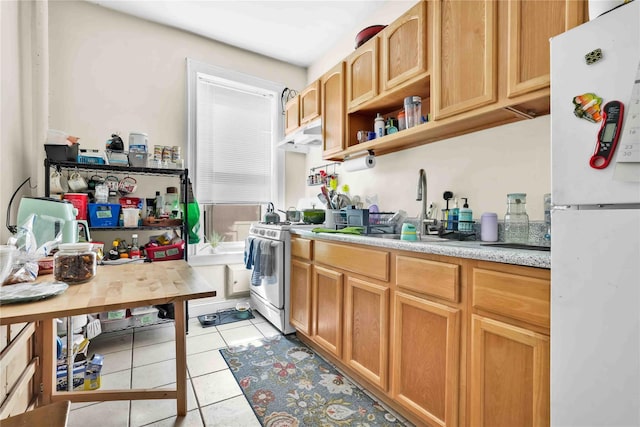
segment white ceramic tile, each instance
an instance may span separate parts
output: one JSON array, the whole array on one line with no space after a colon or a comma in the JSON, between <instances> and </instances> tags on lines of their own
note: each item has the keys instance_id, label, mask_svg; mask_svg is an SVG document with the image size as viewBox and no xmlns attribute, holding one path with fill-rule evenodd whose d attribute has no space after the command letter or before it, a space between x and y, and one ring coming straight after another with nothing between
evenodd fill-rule
<instances>
[{"instance_id":1,"label":"white ceramic tile","mask_svg":"<svg viewBox=\"0 0 640 427\"><path fill-rule=\"evenodd\" d=\"M246 326L252 325L251 319L246 319L248 320L242 320L217 326L215 327L220 331L234 329L241 327Z\"/></svg>"},{"instance_id":2,"label":"white ceramic tile","mask_svg":"<svg viewBox=\"0 0 640 427\"><path fill-rule=\"evenodd\" d=\"M132 373L132 388L136 389L141 388L151 388L163 386L176 382L176 374L175 359L168 360L156 363L133 368Z\"/></svg>"},{"instance_id":3,"label":"white ceramic tile","mask_svg":"<svg viewBox=\"0 0 640 427\"><path fill-rule=\"evenodd\" d=\"M196 318L190 318L188 326L188 332L187 336L190 337L205 334L213 333L217 332L216 328L215 326L203 327L199 321L196 316Z\"/></svg>"},{"instance_id":4,"label":"white ceramic tile","mask_svg":"<svg viewBox=\"0 0 640 427\"><path fill-rule=\"evenodd\" d=\"M131 370L127 369L113 373L101 375L101 381L100 390L129 389L131 382ZM72 404L71 408L72 410L91 405L96 404L101 402L78 402Z\"/></svg>"},{"instance_id":5,"label":"white ceramic tile","mask_svg":"<svg viewBox=\"0 0 640 427\"><path fill-rule=\"evenodd\" d=\"M169 418L176 418L176 412L177 408L175 399L156 399L154 400L137 400L131 401L131 410L130 427L138 427ZM190 381L187 382L187 411L191 411L197 409L198 407L192 385ZM175 387L175 382L167 386L170 387Z\"/></svg>"},{"instance_id":6,"label":"white ceramic tile","mask_svg":"<svg viewBox=\"0 0 640 427\"><path fill-rule=\"evenodd\" d=\"M173 342L175 338L175 330L173 324L169 324L169 326L164 325L157 327L136 328L134 333L133 346L137 347L168 342Z\"/></svg>"},{"instance_id":7,"label":"white ceramic tile","mask_svg":"<svg viewBox=\"0 0 640 427\"><path fill-rule=\"evenodd\" d=\"M271 337L282 334L282 332L273 326L271 323L267 322L262 322L264 323L259 323L254 326L266 337Z\"/></svg>"},{"instance_id":8,"label":"white ceramic tile","mask_svg":"<svg viewBox=\"0 0 640 427\"><path fill-rule=\"evenodd\" d=\"M175 416L158 421L147 425L146 427L202 427L204 426L201 415L200 416L200 411L196 409L196 410L189 411L185 417L179 417L179 418Z\"/></svg>"},{"instance_id":9,"label":"white ceramic tile","mask_svg":"<svg viewBox=\"0 0 640 427\"><path fill-rule=\"evenodd\" d=\"M167 342L163 343L133 348L133 366L137 367L162 361L175 358L175 342Z\"/></svg>"},{"instance_id":10,"label":"white ceramic tile","mask_svg":"<svg viewBox=\"0 0 640 427\"><path fill-rule=\"evenodd\" d=\"M104 354L103 366L101 372L103 375L130 369L132 366L132 354L130 349L121 351ZM90 351L93 353L93 350Z\"/></svg>"},{"instance_id":11,"label":"white ceramic tile","mask_svg":"<svg viewBox=\"0 0 640 427\"><path fill-rule=\"evenodd\" d=\"M133 330L128 330L124 331L109 333L103 333L90 340L90 352L104 355L112 352L116 352L125 350L129 350L132 348L133 336Z\"/></svg>"},{"instance_id":12,"label":"white ceramic tile","mask_svg":"<svg viewBox=\"0 0 640 427\"><path fill-rule=\"evenodd\" d=\"M254 309L252 312L254 316L254 319L250 319L250 321L254 324L267 322L267 321L258 311Z\"/></svg>"},{"instance_id":13,"label":"white ceramic tile","mask_svg":"<svg viewBox=\"0 0 640 427\"><path fill-rule=\"evenodd\" d=\"M226 347L226 345L224 341L219 333L215 332L215 333L192 336L187 336L187 354L190 355L203 352L221 348Z\"/></svg>"},{"instance_id":14,"label":"white ceramic tile","mask_svg":"<svg viewBox=\"0 0 640 427\"><path fill-rule=\"evenodd\" d=\"M201 407L234 397L242 395L242 392L233 375L229 370L224 370L193 378L192 380L198 401Z\"/></svg>"},{"instance_id":15,"label":"white ceramic tile","mask_svg":"<svg viewBox=\"0 0 640 427\"><path fill-rule=\"evenodd\" d=\"M228 330L221 331L220 333L228 346L233 346L250 342L255 340L265 338L255 325L250 325L242 327Z\"/></svg>"},{"instance_id":16,"label":"white ceramic tile","mask_svg":"<svg viewBox=\"0 0 640 427\"><path fill-rule=\"evenodd\" d=\"M228 366L224 359L218 350L213 350L190 355L187 358L187 363L189 374L192 378L206 374L226 369L228 369Z\"/></svg>"},{"instance_id":17,"label":"white ceramic tile","mask_svg":"<svg viewBox=\"0 0 640 427\"><path fill-rule=\"evenodd\" d=\"M242 395L218 403L202 407L201 410L205 422L205 426L246 427L260 427L261 425L244 395Z\"/></svg>"},{"instance_id":18,"label":"white ceramic tile","mask_svg":"<svg viewBox=\"0 0 640 427\"><path fill-rule=\"evenodd\" d=\"M129 414L129 401L114 401L110 402L104 402L76 409L70 412L67 427L86 427L90 426L111 427L119 427L128 426Z\"/></svg>"}]
</instances>

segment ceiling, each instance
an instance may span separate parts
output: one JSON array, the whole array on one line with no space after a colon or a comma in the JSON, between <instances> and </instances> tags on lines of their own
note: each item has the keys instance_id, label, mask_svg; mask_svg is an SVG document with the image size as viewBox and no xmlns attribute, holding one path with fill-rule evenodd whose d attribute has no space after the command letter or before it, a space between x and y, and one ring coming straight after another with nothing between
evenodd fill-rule
<instances>
[{"instance_id":1,"label":"ceiling","mask_svg":"<svg viewBox=\"0 0 640 427\"><path fill-rule=\"evenodd\" d=\"M187 31L215 40L299 66L307 67L324 54L343 37L355 37L358 29L366 26L358 26L389 0L186 0L85 0L92 3L127 14Z\"/></svg>"}]
</instances>

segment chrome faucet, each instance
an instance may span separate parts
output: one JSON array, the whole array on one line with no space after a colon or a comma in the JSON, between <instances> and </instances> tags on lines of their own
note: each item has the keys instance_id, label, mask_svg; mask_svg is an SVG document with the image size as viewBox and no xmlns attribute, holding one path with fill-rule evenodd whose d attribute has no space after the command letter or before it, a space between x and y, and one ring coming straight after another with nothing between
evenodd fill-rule
<instances>
[{"instance_id":1,"label":"chrome faucet","mask_svg":"<svg viewBox=\"0 0 640 427\"><path fill-rule=\"evenodd\" d=\"M438 220L430 218L427 208L427 180L426 173L424 169L420 169L419 173L419 177L417 191L417 201L422 201L422 205L420 215L420 232L422 235L426 235L430 234L430 226L436 226Z\"/></svg>"}]
</instances>

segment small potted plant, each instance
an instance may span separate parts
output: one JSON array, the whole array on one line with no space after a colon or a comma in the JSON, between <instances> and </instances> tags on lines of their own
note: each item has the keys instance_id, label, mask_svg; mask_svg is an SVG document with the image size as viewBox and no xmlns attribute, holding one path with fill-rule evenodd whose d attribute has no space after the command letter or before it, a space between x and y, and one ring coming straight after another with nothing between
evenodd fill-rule
<instances>
[{"instance_id":1,"label":"small potted plant","mask_svg":"<svg viewBox=\"0 0 640 427\"><path fill-rule=\"evenodd\" d=\"M211 246L213 253L216 253L220 244L221 243L225 240L225 236L221 234L219 234L214 230L208 239L209 245Z\"/></svg>"}]
</instances>

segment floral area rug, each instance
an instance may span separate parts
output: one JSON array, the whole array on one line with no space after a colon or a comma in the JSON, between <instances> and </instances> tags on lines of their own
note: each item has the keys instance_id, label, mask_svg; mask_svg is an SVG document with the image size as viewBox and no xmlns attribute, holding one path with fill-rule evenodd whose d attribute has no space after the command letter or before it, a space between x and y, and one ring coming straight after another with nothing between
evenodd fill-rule
<instances>
[{"instance_id":1,"label":"floral area rug","mask_svg":"<svg viewBox=\"0 0 640 427\"><path fill-rule=\"evenodd\" d=\"M272 337L246 345L219 350L223 356L261 423L264 427L329 426L390 426L406 427L403 423L338 372L335 368L317 355L302 343L293 335Z\"/></svg>"}]
</instances>

